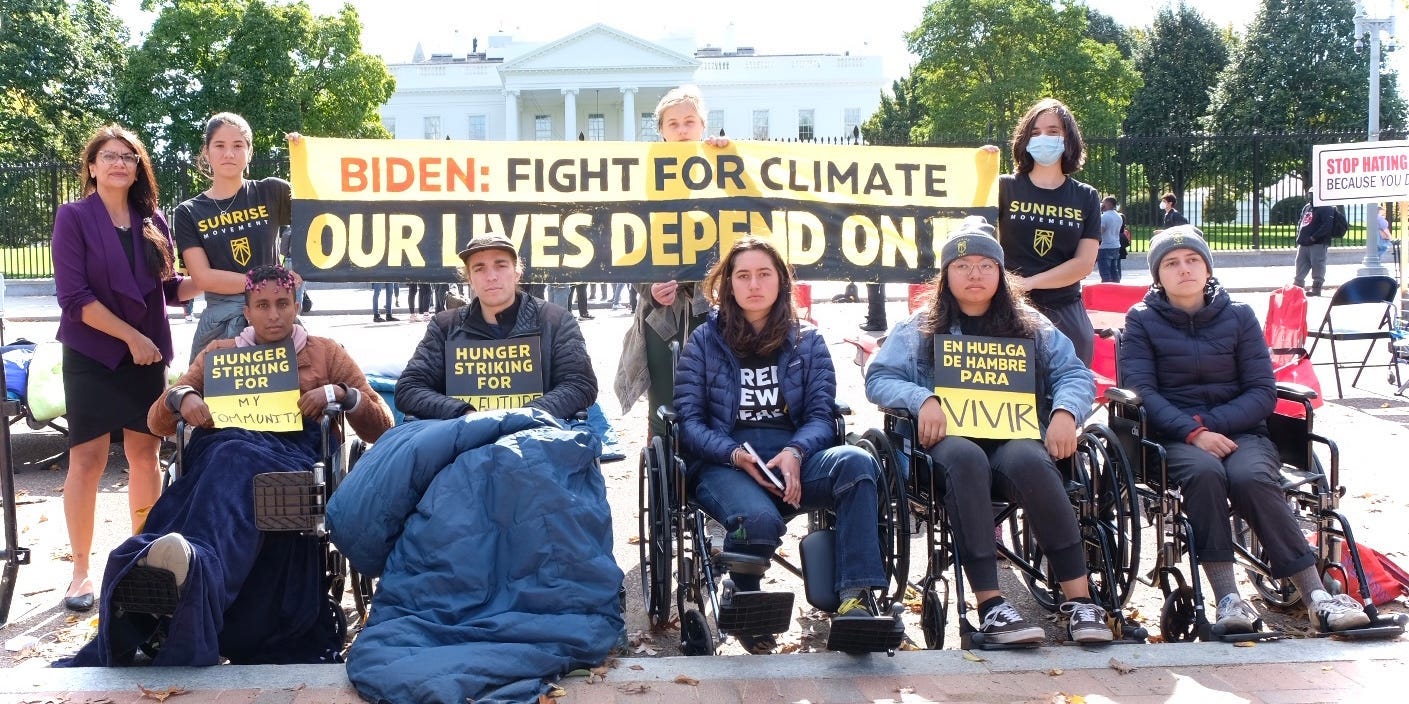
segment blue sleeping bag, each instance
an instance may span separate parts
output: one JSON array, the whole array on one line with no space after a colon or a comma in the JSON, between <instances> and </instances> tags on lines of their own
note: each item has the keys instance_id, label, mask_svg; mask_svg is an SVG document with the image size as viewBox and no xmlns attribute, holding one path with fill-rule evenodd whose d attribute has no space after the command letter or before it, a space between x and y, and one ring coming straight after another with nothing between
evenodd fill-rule
<instances>
[{"instance_id":1,"label":"blue sleeping bag","mask_svg":"<svg viewBox=\"0 0 1409 704\"><path fill-rule=\"evenodd\" d=\"M603 478L596 463L600 441L582 425L567 430L538 409L474 413L462 419L422 421L394 427L360 460L330 501L327 517L333 541L360 573L381 577L368 622L348 652L347 675L364 699L393 703L536 702L548 684L572 669L602 663L625 627L617 596L624 576L612 555L612 524Z\"/></svg>"}]
</instances>

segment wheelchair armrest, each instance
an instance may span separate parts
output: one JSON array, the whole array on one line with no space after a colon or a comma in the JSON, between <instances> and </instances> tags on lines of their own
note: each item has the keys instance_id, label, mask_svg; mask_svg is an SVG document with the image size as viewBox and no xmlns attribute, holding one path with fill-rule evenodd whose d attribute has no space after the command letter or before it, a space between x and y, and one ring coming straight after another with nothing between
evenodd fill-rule
<instances>
[{"instance_id":1,"label":"wheelchair armrest","mask_svg":"<svg viewBox=\"0 0 1409 704\"><path fill-rule=\"evenodd\" d=\"M585 422L589 419L589 415L587 410L579 410L573 414L572 419L578 422Z\"/></svg>"},{"instance_id":2,"label":"wheelchair armrest","mask_svg":"<svg viewBox=\"0 0 1409 704\"><path fill-rule=\"evenodd\" d=\"M840 401L834 401L834 409L836 414L842 416L848 416L852 415L852 410L848 403Z\"/></svg>"},{"instance_id":3,"label":"wheelchair armrest","mask_svg":"<svg viewBox=\"0 0 1409 704\"><path fill-rule=\"evenodd\" d=\"M742 574L761 575L765 573L771 562L770 558L750 554L726 551L718 554L715 559L726 570Z\"/></svg>"},{"instance_id":4,"label":"wheelchair armrest","mask_svg":"<svg viewBox=\"0 0 1409 704\"><path fill-rule=\"evenodd\" d=\"M895 417L908 420L913 420L913 415L906 409L885 407L878 407L881 413L885 415L895 416Z\"/></svg>"},{"instance_id":5,"label":"wheelchair armrest","mask_svg":"<svg viewBox=\"0 0 1409 704\"><path fill-rule=\"evenodd\" d=\"M669 405L664 405L664 404L657 408L657 416L668 424L673 424L677 421L678 415L676 411Z\"/></svg>"},{"instance_id":6,"label":"wheelchair armrest","mask_svg":"<svg viewBox=\"0 0 1409 704\"><path fill-rule=\"evenodd\" d=\"M1141 404L1141 397L1134 390L1117 387L1110 387L1105 391L1105 396L1108 401L1132 406Z\"/></svg>"},{"instance_id":7,"label":"wheelchair armrest","mask_svg":"<svg viewBox=\"0 0 1409 704\"><path fill-rule=\"evenodd\" d=\"M1308 403L1313 399L1318 398L1318 393L1313 389L1307 386L1290 382L1278 381L1276 384L1276 391L1278 399L1284 399L1302 403Z\"/></svg>"}]
</instances>

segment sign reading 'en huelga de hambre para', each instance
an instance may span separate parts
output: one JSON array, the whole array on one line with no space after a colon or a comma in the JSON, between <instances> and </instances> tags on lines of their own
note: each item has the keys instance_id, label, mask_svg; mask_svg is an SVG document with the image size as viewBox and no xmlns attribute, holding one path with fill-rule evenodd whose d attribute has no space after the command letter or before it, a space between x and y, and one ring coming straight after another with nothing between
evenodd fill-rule
<instances>
[{"instance_id":1,"label":"sign reading 'en huelga de hambre para'","mask_svg":"<svg viewBox=\"0 0 1409 704\"><path fill-rule=\"evenodd\" d=\"M204 398L216 427L236 427L259 431L281 432L302 430L303 425L298 406L300 394L296 355L291 339L280 343L212 350L206 354L204 366Z\"/></svg>"},{"instance_id":2,"label":"sign reading 'en huelga de hambre para'","mask_svg":"<svg viewBox=\"0 0 1409 704\"><path fill-rule=\"evenodd\" d=\"M541 363L542 357L541 338L536 336L499 340L459 340L447 342L445 363L446 394L466 402L476 411L486 411L521 408L544 394L545 386Z\"/></svg>"},{"instance_id":3,"label":"sign reading 'en huelga de hambre para'","mask_svg":"<svg viewBox=\"0 0 1409 704\"><path fill-rule=\"evenodd\" d=\"M934 335L934 374L935 390L946 418L948 434L965 437L994 439L1041 438L1036 395L1036 376L1033 368L1035 345L1033 340L1024 338L1002 338L961 335Z\"/></svg>"},{"instance_id":4,"label":"sign reading 'en huelga de hambre para'","mask_svg":"<svg viewBox=\"0 0 1409 704\"><path fill-rule=\"evenodd\" d=\"M931 278L944 240L968 214L996 220L998 153L971 148L883 147L736 141L722 148L696 143L426 141L303 138L290 146L293 200L291 253L297 270L309 281L418 282L453 281L462 263L456 254L472 237L496 232L512 240L526 269L525 281L539 283L701 280L708 266L745 234L771 240L805 279L921 282Z\"/></svg>"}]
</instances>

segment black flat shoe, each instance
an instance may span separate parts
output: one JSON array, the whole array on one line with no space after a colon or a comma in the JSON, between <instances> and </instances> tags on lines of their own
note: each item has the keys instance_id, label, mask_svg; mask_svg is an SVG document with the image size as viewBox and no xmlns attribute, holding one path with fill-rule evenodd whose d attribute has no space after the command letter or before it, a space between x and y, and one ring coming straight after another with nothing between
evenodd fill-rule
<instances>
[{"instance_id":1,"label":"black flat shoe","mask_svg":"<svg viewBox=\"0 0 1409 704\"><path fill-rule=\"evenodd\" d=\"M91 610L94 605L94 594L90 592L81 595L69 597L65 597L63 601L65 608L71 611L75 611L82 612Z\"/></svg>"}]
</instances>

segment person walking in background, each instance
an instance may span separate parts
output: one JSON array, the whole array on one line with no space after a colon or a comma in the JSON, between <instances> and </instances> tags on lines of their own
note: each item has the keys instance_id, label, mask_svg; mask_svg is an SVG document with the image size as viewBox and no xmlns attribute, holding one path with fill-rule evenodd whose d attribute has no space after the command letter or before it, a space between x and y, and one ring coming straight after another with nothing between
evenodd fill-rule
<instances>
[{"instance_id":1,"label":"person walking in background","mask_svg":"<svg viewBox=\"0 0 1409 704\"><path fill-rule=\"evenodd\" d=\"M1161 224L1162 229L1188 224L1188 221L1175 206L1177 199L1173 193L1164 193L1161 199L1161 208L1164 212Z\"/></svg>"},{"instance_id":2,"label":"person walking in background","mask_svg":"<svg viewBox=\"0 0 1409 704\"><path fill-rule=\"evenodd\" d=\"M410 283L408 287L407 305L409 317L412 322L421 322L429 319L429 312L432 304L431 295L431 285L427 283Z\"/></svg>"},{"instance_id":3,"label":"person walking in background","mask_svg":"<svg viewBox=\"0 0 1409 704\"><path fill-rule=\"evenodd\" d=\"M393 290L394 284L390 283L372 283L374 322L395 322L399 320L392 315L393 299ZM381 304L382 294L385 294L385 303ZM384 305L385 316L381 311L380 305Z\"/></svg>"},{"instance_id":4,"label":"person walking in background","mask_svg":"<svg viewBox=\"0 0 1409 704\"><path fill-rule=\"evenodd\" d=\"M1121 233L1124 220L1116 210L1117 202L1115 198L1109 196L1102 200L1100 222L1101 237L1097 258L1097 265L1101 281L1119 283L1122 275L1121 264L1122 252Z\"/></svg>"},{"instance_id":5,"label":"person walking in background","mask_svg":"<svg viewBox=\"0 0 1409 704\"><path fill-rule=\"evenodd\" d=\"M54 282L61 313L57 336L63 347L62 375L68 423L69 465L62 496L73 564L71 581L64 593L64 606L78 612L94 607L94 587L89 575L98 485L108 463L110 436L120 432L128 465L128 499L132 529L137 533L161 490L157 459L161 439L148 431L145 407L165 389L165 370L174 355L166 307L193 298L198 291L196 281L175 274L173 246L166 221L158 210L158 187L146 149L134 133L114 124L96 130L82 153L83 199L61 206L55 216L52 244Z\"/></svg>"},{"instance_id":6,"label":"person walking in background","mask_svg":"<svg viewBox=\"0 0 1409 704\"><path fill-rule=\"evenodd\" d=\"M1082 168L1085 159L1084 145L1078 124L1068 106L1049 97L1033 105L1015 127L1011 144L1015 173L999 177L999 237L1009 269L1020 276L1017 282L1032 304L1069 338L1082 362L1090 366L1094 347L1094 332L1081 297L1080 282L1093 271L1100 245L1100 195L1094 188L1069 176Z\"/></svg>"},{"instance_id":7,"label":"person walking in background","mask_svg":"<svg viewBox=\"0 0 1409 704\"><path fill-rule=\"evenodd\" d=\"M1296 243L1298 247L1295 263L1294 286L1305 288L1308 297L1319 297L1324 284L1327 254L1331 240L1345 232L1345 219L1338 209L1332 206L1316 206L1314 200L1314 192L1309 190L1307 194L1308 200L1300 212ZM1312 285L1306 289L1305 282L1309 272Z\"/></svg>"}]
</instances>

